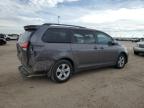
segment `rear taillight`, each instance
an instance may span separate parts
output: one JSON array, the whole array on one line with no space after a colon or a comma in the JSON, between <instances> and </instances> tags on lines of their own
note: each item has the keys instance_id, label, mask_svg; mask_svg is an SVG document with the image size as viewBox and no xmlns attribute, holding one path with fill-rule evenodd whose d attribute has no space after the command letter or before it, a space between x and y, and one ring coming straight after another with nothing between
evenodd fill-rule
<instances>
[{"instance_id":1,"label":"rear taillight","mask_svg":"<svg viewBox=\"0 0 144 108\"><path fill-rule=\"evenodd\" d=\"M21 44L21 47L25 49L27 49L29 45L29 42L25 42Z\"/></svg>"}]
</instances>

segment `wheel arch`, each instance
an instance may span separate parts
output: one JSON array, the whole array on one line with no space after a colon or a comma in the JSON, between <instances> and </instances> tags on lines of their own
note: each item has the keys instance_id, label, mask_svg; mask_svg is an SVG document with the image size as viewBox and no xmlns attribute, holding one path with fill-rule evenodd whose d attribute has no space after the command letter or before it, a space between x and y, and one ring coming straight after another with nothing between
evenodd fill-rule
<instances>
[{"instance_id":1,"label":"wheel arch","mask_svg":"<svg viewBox=\"0 0 144 108\"><path fill-rule=\"evenodd\" d=\"M49 70L47 74L49 78L52 74L52 71L53 67L57 62L62 60L66 60L70 62L73 68L73 72L71 73L73 73L77 70L75 62L69 57L63 57L55 59Z\"/></svg>"},{"instance_id":2,"label":"wheel arch","mask_svg":"<svg viewBox=\"0 0 144 108\"><path fill-rule=\"evenodd\" d=\"M126 52L120 52L119 56L120 55L122 54L125 55L126 59L126 64L128 61L128 56Z\"/></svg>"},{"instance_id":3,"label":"wheel arch","mask_svg":"<svg viewBox=\"0 0 144 108\"><path fill-rule=\"evenodd\" d=\"M73 60L72 59L67 57L64 57L59 59L55 62L62 60L66 60L70 62L74 70L73 71L74 73L75 69L75 64Z\"/></svg>"}]
</instances>

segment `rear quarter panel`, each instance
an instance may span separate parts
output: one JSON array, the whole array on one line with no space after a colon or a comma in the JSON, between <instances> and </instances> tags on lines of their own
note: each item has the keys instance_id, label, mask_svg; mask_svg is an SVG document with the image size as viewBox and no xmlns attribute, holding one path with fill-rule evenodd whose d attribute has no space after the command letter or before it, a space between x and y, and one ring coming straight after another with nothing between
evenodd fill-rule
<instances>
[{"instance_id":1,"label":"rear quarter panel","mask_svg":"<svg viewBox=\"0 0 144 108\"><path fill-rule=\"evenodd\" d=\"M31 39L31 43L33 47L34 55L32 56L30 61L34 71L38 71L36 70L43 71L48 71L55 62L60 59L64 58L68 58L72 60L73 60L73 58L71 50L70 43L50 43L44 42L42 41L42 37L45 32L48 28L48 26L42 26L39 30L35 32L35 33Z\"/></svg>"}]
</instances>

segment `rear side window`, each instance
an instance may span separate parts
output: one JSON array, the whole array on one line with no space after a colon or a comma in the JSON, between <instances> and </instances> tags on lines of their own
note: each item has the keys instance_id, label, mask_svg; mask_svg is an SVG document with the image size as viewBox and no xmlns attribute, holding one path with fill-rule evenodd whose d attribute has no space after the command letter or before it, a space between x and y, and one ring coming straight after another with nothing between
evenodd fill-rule
<instances>
[{"instance_id":1,"label":"rear side window","mask_svg":"<svg viewBox=\"0 0 144 108\"><path fill-rule=\"evenodd\" d=\"M67 29L59 28L50 28L44 33L44 37L43 35L42 39L44 42L53 43L70 43L71 41L71 39L69 33Z\"/></svg>"},{"instance_id":2,"label":"rear side window","mask_svg":"<svg viewBox=\"0 0 144 108\"><path fill-rule=\"evenodd\" d=\"M79 44L94 44L95 42L95 37L92 31L80 30L73 30L73 42Z\"/></svg>"},{"instance_id":3,"label":"rear side window","mask_svg":"<svg viewBox=\"0 0 144 108\"><path fill-rule=\"evenodd\" d=\"M33 32L34 31L25 31L25 33L23 33L23 34L19 36L18 42L21 43L27 42L28 41L30 36Z\"/></svg>"}]
</instances>

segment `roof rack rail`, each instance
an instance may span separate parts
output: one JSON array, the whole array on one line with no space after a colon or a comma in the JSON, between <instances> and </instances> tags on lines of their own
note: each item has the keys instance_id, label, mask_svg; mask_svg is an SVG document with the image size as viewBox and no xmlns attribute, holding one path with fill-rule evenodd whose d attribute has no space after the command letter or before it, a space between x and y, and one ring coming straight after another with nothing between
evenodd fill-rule
<instances>
[{"instance_id":1,"label":"roof rack rail","mask_svg":"<svg viewBox=\"0 0 144 108\"><path fill-rule=\"evenodd\" d=\"M48 25L49 26L54 25L58 25L59 27L59 25L72 27L83 28L87 28L85 27L72 25L64 24L51 23L46 23L42 25Z\"/></svg>"}]
</instances>

